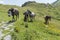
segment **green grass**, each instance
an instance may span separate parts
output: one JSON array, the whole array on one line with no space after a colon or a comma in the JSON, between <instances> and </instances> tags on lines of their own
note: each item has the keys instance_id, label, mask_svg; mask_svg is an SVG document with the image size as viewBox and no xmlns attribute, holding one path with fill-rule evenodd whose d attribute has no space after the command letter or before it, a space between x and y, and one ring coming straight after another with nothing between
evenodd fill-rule
<instances>
[{"instance_id":1,"label":"green grass","mask_svg":"<svg viewBox=\"0 0 60 40\"><path fill-rule=\"evenodd\" d=\"M11 20L11 17L8 17L7 14L8 9L12 7L20 9L19 10L20 14L19 18L15 23L14 25L16 30L18 31L18 33L16 32L11 32L14 33L17 38L15 39L18 40L60 40L60 20L58 20L58 19L60 15L59 8L55 7L57 8L53 8L53 7L49 5L48 8L44 5L46 4L33 3L31 3L29 4L24 7L10 6L6 5L8 6L4 5L1 5L0 8L1 9L0 12L0 20L1 18L0 22L3 21L7 21ZM27 22L28 26L28 28L25 27L26 22L25 24L23 20L23 17L24 19L23 13L28 9L29 9L35 13L36 13L36 17L34 21L35 22L30 23L32 22ZM46 15L51 15L52 17L52 19L49 25L45 25L44 22L44 16ZM4 8L4 6L5 6L5 7ZM58 14L57 15L57 13L58 13ZM49 27L46 27L47 26Z\"/></svg>"}]
</instances>

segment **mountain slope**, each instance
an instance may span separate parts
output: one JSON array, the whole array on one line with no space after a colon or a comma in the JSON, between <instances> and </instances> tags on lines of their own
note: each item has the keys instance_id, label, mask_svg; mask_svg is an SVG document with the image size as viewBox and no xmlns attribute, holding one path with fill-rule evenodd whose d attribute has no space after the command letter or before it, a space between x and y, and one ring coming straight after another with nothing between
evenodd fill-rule
<instances>
[{"instance_id":1,"label":"mountain slope","mask_svg":"<svg viewBox=\"0 0 60 40\"><path fill-rule=\"evenodd\" d=\"M60 6L60 0L58 0L54 2L53 5L56 6Z\"/></svg>"},{"instance_id":2,"label":"mountain slope","mask_svg":"<svg viewBox=\"0 0 60 40\"><path fill-rule=\"evenodd\" d=\"M60 16L60 13L58 8L53 8L50 4L46 5L47 4L34 3L30 3L26 5L27 6L21 7L13 6L14 8L18 8L18 9L20 13L19 19L16 21L14 25L15 29L12 33L11 31L11 35L13 33L15 37L12 38L15 39L16 37L16 40L60 40L60 18L59 20ZM23 13L28 9L32 11L32 12L36 13L36 17L34 21L35 22L30 23L32 22L27 22L28 26L28 28L25 28L25 24L27 23L24 23L23 18L24 18ZM1 18L0 22L3 21L8 21L12 19L7 16L7 10L12 7L12 6L7 6L9 5L5 6L7 5L1 5L0 8L1 9L0 12L0 18ZM44 22L44 16L46 16L47 15L51 15L52 17L52 19L49 25L45 25ZM19 32L14 31L16 30Z\"/></svg>"},{"instance_id":3,"label":"mountain slope","mask_svg":"<svg viewBox=\"0 0 60 40\"><path fill-rule=\"evenodd\" d=\"M24 13L27 9L31 10L33 12L36 13L36 18L35 18L35 21L33 23L30 23L28 22L28 28L26 30L24 26L25 26L24 22L22 20L17 21L16 23L17 25L15 25L17 29L19 29L20 30L20 33L19 34L22 40L59 40L60 39L60 36L59 35L60 35L60 25L59 24L60 24L60 22L59 21L60 19L59 18L60 18L59 16L60 16L60 12L59 12L58 8L54 8L50 4L49 5L46 5L46 4L40 4L40 3L29 3L29 4L27 4L26 6L22 7L23 10L24 10ZM46 16L46 15L51 15L52 16L52 20L49 25L46 25L44 24L44 16ZM22 19L24 18L21 15ZM24 33L21 35L21 32ZM19 25L19 28L17 27ZM20 22L18 23L18 22ZM21 24L23 24L21 25ZM22 22L21 21L22 21ZM23 22L23 23L22 23ZM20 29L19 28L20 28ZM24 29L24 30L23 30ZM24 37L24 38L23 37Z\"/></svg>"}]
</instances>

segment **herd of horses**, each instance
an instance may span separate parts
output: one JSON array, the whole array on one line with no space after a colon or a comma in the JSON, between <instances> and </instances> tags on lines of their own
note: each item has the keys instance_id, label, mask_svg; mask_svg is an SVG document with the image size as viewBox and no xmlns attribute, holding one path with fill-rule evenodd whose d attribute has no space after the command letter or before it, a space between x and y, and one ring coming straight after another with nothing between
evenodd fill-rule
<instances>
[{"instance_id":1,"label":"herd of horses","mask_svg":"<svg viewBox=\"0 0 60 40\"><path fill-rule=\"evenodd\" d=\"M28 20L31 22L35 21L32 19L35 19L36 14L35 13L30 11L31 10L27 10L27 11L23 13L24 17L24 22L27 22ZM19 12L17 8L10 8L8 11L8 15L9 17L12 16L12 20L17 20L19 17ZM49 24L50 19L51 21L51 16L47 16L49 15L45 16L44 20L45 18L45 24ZM16 17L17 18L14 17L15 15ZM29 19L30 19L31 20L29 20Z\"/></svg>"}]
</instances>

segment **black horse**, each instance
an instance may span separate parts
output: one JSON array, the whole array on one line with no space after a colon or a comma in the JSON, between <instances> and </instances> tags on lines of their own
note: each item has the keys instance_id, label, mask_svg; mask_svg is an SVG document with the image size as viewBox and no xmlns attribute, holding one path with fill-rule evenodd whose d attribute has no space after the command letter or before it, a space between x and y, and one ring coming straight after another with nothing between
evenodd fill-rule
<instances>
[{"instance_id":1,"label":"black horse","mask_svg":"<svg viewBox=\"0 0 60 40\"><path fill-rule=\"evenodd\" d=\"M19 13L18 9L14 8L10 8L8 11L8 15L9 17L12 16L12 20L17 20L18 17L19 19ZM13 17L16 16L16 19Z\"/></svg>"},{"instance_id":2,"label":"black horse","mask_svg":"<svg viewBox=\"0 0 60 40\"><path fill-rule=\"evenodd\" d=\"M43 19L45 19L45 24L49 24L49 21L51 21L51 16L47 16Z\"/></svg>"},{"instance_id":3,"label":"black horse","mask_svg":"<svg viewBox=\"0 0 60 40\"><path fill-rule=\"evenodd\" d=\"M33 22L33 20L35 17L35 13L34 13L29 10L27 10L24 14L23 12L24 16L24 22L27 22L28 20L28 18L30 18L30 22Z\"/></svg>"}]
</instances>

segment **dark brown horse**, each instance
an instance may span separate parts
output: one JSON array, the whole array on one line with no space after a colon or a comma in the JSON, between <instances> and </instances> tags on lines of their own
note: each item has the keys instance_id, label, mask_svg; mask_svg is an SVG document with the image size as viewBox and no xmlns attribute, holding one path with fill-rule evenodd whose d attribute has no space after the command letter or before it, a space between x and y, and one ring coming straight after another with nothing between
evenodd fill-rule
<instances>
[{"instance_id":1,"label":"dark brown horse","mask_svg":"<svg viewBox=\"0 0 60 40\"><path fill-rule=\"evenodd\" d=\"M9 17L12 16L12 20L15 20L15 17L13 16L16 16L16 21L18 17L19 19L19 13L18 9L14 8L10 8L8 11L8 15Z\"/></svg>"},{"instance_id":2,"label":"dark brown horse","mask_svg":"<svg viewBox=\"0 0 60 40\"><path fill-rule=\"evenodd\" d=\"M45 19L45 24L49 24L49 21L51 21L51 16L47 16L43 19Z\"/></svg>"}]
</instances>

